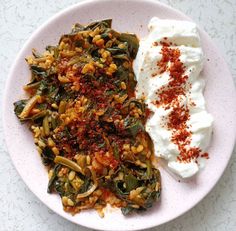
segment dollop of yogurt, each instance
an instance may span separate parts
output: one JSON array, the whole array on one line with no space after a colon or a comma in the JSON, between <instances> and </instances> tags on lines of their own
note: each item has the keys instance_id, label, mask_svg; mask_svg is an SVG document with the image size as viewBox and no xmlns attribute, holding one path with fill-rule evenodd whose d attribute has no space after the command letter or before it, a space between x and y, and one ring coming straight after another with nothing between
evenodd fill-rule
<instances>
[{"instance_id":1,"label":"dollop of yogurt","mask_svg":"<svg viewBox=\"0 0 236 231\"><path fill-rule=\"evenodd\" d=\"M176 174L184 178L190 177L197 173L205 164L205 159L203 153L205 153L211 139L213 118L206 110L203 93L205 82L200 73L203 67L204 57L200 42L200 38L196 24L187 21L163 20L155 17L150 20L148 27L149 31L148 36L140 41L140 45L138 53L133 65L135 74L137 79L136 96L139 98L144 98L148 108L152 112L146 123L146 130L149 134L153 142L155 154L158 157L164 158L167 161L169 169ZM183 107L187 107L189 116L187 123L188 132L191 134L191 141L188 148L192 147L197 148L201 151L200 155L187 161L181 161L179 157L181 153L179 146L173 140L173 132L175 131L167 126L168 119L175 108L174 106L167 107L163 105L157 105L153 102L160 100L159 92L170 84L170 72L167 67L166 71L161 71L159 64L163 58L162 49L168 41L168 48L178 49L180 53L179 60L184 65L184 71L183 75L187 76L186 85L184 94L177 96L179 104Z\"/></svg>"}]
</instances>

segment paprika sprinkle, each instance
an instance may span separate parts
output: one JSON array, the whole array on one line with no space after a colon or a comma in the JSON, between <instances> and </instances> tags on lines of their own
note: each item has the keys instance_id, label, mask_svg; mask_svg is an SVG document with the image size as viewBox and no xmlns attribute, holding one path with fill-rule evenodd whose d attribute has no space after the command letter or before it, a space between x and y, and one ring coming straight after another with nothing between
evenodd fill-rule
<instances>
[{"instance_id":1,"label":"paprika sprinkle","mask_svg":"<svg viewBox=\"0 0 236 231\"><path fill-rule=\"evenodd\" d=\"M168 71L170 77L168 85L159 89L156 93L158 96L159 100L155 101L156 106L162 106L165 110L172 109L168 117L166 125L168 129L172 131L171 141L178 146L179 151L179 155L177 158L179 161L188 162L195 160L201 155L201 157L209 158L208 153L201 154L201 149L197 147L190 147L192 133L189 130L187 123L190 118L189 109L187 105L182 105L182 96L186 96L188 76L184 74L185 72L185 68L183 64L180 60L180 50L174 47L170 47L171 44L167 42L167 38L164 38L166 42L161 42L162 46L161 52L162 58L157 64L160 69L160 73Z\"/></svg>"}]
</instances>

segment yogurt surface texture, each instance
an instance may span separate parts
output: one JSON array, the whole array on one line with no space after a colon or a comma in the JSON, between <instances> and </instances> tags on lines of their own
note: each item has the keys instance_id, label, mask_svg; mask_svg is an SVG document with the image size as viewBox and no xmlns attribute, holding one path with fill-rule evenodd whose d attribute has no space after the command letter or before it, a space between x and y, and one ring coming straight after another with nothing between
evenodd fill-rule
<instances>
[{"instance_id":1,"label":"yogurt surface texture","mask_svg":"<svg viewBox=\"0 0 236 231\"><path fill-rule=\"evenodd\" d=\"M200 73L203 67L204 57L196 24L186 21L162 20L155 17L150 20L148 27L149 31L148 37L140 41L140 45L138 53L134 63L134 70L137 80L136 96L139 98L144 98L148 108L151 112L146 124L146 130L149 134L154 144L155 155L166 160L171 171L184 178L190 177L197 173L205 164L205 159L209 157L206 151L211 138L212 130L213 117L206 111L203 93L205 82Z\"/></svg>"}]
</instances>

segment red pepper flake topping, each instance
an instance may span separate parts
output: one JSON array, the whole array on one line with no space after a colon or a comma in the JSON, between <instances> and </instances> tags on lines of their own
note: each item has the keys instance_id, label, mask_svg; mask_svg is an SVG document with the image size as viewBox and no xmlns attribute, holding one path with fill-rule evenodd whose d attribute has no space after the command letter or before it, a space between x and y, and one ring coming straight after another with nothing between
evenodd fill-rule
<instances>
[{"instance_id":1,"label":"red pepper flake topping","mask_svg":"<svg viewBox=\"0 0 236 231\"><path fill-rule=\"evenodd\" d=\"M149 118L151 114L152 113L150 109L146 108L145 107L145 112L146 118Z\"/></svg>"},{"instance_id":2,"label":"red pepper flake topping","mask_svg":"<svg viewBox=\"0 0 236 231\"><path fill-rule=\"evenodd\" d=\"M154 42L153 45L154 46L158 46L158 42Z\"/></svg>"},{"instance_id":3,"label":"red pepper flake topping","mask_svg":"<svg viewBox=\"0 0 236 231\"><path fill-rule=\"evenodd\" d=\"M174 107L169 116L169 119L168 124L167 124L169 129L180 130L184 129L188 126L186 124L190 117L189 113L189 109L183 106L176 105L178 106Z\"/></svg>"},{"instance_id":4,"label":"red pepper flake topping","mask_svg":"<svg viewBox=\"0 0 236 231\"><path fill-rule=\"evenodd\" d=\"M201 154L201 157L203 157L207 159L209 159L209 154L208 153L205 153Z\"/></svg>"},{"instance_id":5,"label":"red pepper flake topping","mask_svg":"<svg viewBox=\"0 0 236 231\"><path fill-rule=\"evenodd\" d=\"M185 96L187 90L191 85L187 86L188 75L184 75L185 71L185 67L180 60L180 50L177 48L170 47L170 43L166 42L167 38L163 38L166 40L159 43L163 46L161 50L162 58L157 64L160 69L160 74L164 72L168 71L170 77L168 86L166 86L158 90L157 94L159 99L153 103L156 105L164 107L165 110L172 109L167 119L166 125L168 129L172 131L171 141L177 145L180 153L177 159L181 162L190 162L191 160L195 160L199 157L209 158L208 152L201 154L200 148L196 147L190 147L192 136L187 124L190 118L189 109L187 105L182 105L181 100L181 96ZM191 105L194 105L193 101Z\"/></svg>"}]
</instances>

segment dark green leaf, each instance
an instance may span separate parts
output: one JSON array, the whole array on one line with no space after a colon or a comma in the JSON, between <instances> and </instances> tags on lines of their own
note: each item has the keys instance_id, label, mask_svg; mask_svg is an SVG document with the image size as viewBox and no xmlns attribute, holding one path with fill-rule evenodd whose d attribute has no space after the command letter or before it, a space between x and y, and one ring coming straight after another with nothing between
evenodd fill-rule
<instances>
[{"instance_id":1,"label":"dark green leaf","mask_svg":"<svg viewBox=\"0 0 236 231\"><path fill-rule=\"evenodd\" d=\"M79 193L83 193L87 191L88 191L89 188L91 184L91 182L90 178L85 178L84 181L83 185L81 186L78 192Z\"/></svg>"},{"instance_id":2,"label":"dark green leaf","mask_svg":"<svg viewBox=\"0 0 236 231\"><path fill-rule=\"evenodd\" d=\"M123 65L119 66L116 72L116 76L119 77L119 81L127 81L127 77L129 74L129 70L127 70L127 69L123 67Z\"/></svg>"},{"instance_id":3,"label":"dark green leaf","mask_svg":"<svg viewBox=\"0 0 236 231\"><path fill-rule=\"evenodd\" d=\"M114 184L114 188L111 190L114 190L119 196L123 197L128 195L129 193L125 187L124 189L124 181L123 181L117 180L119 181L115 181Z\"/></svg>"},{"instance_id":4,"label":"dark green leaf","mask_svg":"<svg viewBox=\"0 0 236 231\"><path fill-rule=\"evenodd\" d=\"M116 59L120 59L129 61L129 59L127 55L125 54L116 54L118 55L113 55L113 58Z\"/></svg>"},{"instance_id":5,"label":"dark green leaf","mask_svg":"<svg viewBox=\"0 0 236 231\"><path fill-rule=\"evenodd\" d=\"M136 136L138 132L143 131L145 130L143 125L141 121L133 118L131 117L126 117L124 121L124 127L126 131L130 134L135 137Z\"/></svg>"},{"instance_id":6,"label":"dark green leaf","mask_svg":"<svg viewBox=\"0 0 236 231\"><path fill-rule=\"evenodd\" d=\"M127 55L128 54L126 49L118 48L120 47L112 47L110 48L106 48L107 52L108 51L113 55L126 54Z\"/></svg>"},{"instance_id":7,"label":"dark green leaf","mask_svg":"<svg viewBox=\"0 0 236 231\"><path fill-rule=\"evenodd\" d=\"M106 29L105 33L101 34L101 37L107 39L105 38L109 38L109 34L112 34L113 38L116 38L121 34L116 31L110 28L107 29Z\"/></svg>"},{"instance_id":8,"label":"dark green leaf","mask_svg":"<svg viewBox=\"0 0 236 231\"><path fill-rule=\"evenodd\" d=\"M61 197L65 195L66 193L65 189L65 185L63 181L55 180L54 184L54 188L56 191Z\"/></svg>"},{"instance_id":9,"label":"dark green leaf","mask_svg":"<svg viewBox=\"0 0 236 231\"><path fill-rule=\"evenodd\" d=\"M121 33L118 39L121 41L129 43L128 44L129 50L131 58L135 59L139 46L139 41L136 35L134 34L125 33Z\"/></svg>"},{"instance_id":10,"label":"dark green leaf","mask_svg":"<svg viewBox=\"0 0 236 231\"><path fill-rule=\"evenodd\" d=\"M61 165L57 165L59 164L55 165L53 170L53 174L49 181L48 186L47 192L50 193L53 191L55 181L57 180L57 175L60 169Z\"/></svg>"},{"instance_id":11,"label":"dark green leaf","mask_svg":"<svg viewBox=\"0 0 236 231\"><path fill-rule=\"evenodd\" d=\"M51 147L50 149L47 145L43 150L41 155L44 166L45 164L46 166L51 164L51 162L52 164L55 157L55 155L51 149Z\"/></svg>"},{"instance_id":12,"label":"dark green leaf","mask_svg":"<svg viewBox=\"0 0 236 231\"><path fill-rule=\"evenodd\" d=\"M77 23L73 26L72 33L72 34L76 34L77 32L82 31L84 30L84 26L78 23Z\"/></svg>"},{"instance_id":13,"label":"dark green leaf","mask_svg":"<svg viewBox=\"0 0 236 231\"><path fill-rule=\"evenodd\" d=\"M20 100L14 103L14 111L18 118L19 114L20 115L24 108L28 100Z\"/></svg>"},{"instance_id":14,"label":"dark green leaf","mask_svg":"<svg viewBox=\"0 0 236 231\"><path fill-rule=\"evenodd\" d=\"M36 75L44 78L48 76L47 71L43 68L36 65L32 65L30 66L32 73Z\"/></svg>"},{"instance_id":15,"label":"dark green leaf","mask_svg":"<svg viewBox=\"0 0 236 231\"><path fill-rule=\"evenodd\" d=\"M139 183L136 177L131 174L127 174L129 175L125 176L125 182L127 191L129 191L129 192L134 189L138 187Z\"/></svg>"},{"instance_id":16,"label":"dark green leaf","mask_svg":"<svg viewBox=\"0 0 236 231\"><path fill-rule=\"evenodd\" d=\"M121 208L122 213L125 217L126 216L132 213L135 209L132 207L129 206Z\"/></svg>"},{"instance_id":17,"label":"dark green leaf","mask_svg":"<svg viewBox=\"0 0 236 231\"><path fill-rule=\"evenodd\" d=\"M96 21L98 22L93 22L88 25L84 27L84 30L93 30L98 27L103 28L111 28L112 20L113 19L104 19L106 20Z\"/></svg>"},{"instance_id":18,"label":"dark green leaf","mask_svg":"<svg viewBox=\"0 0 236 231\"><path fill-rule=\"evenodd\" d=\"M101 148L105 147L106 143L104 142L97 145L99 146L97 147Z\"/></svg>"},{"instance_id":19,"label":"dark green leaf","mask_svg":"<svg viewBox=\"0 0 236 231\"><path fill-rule=\"evenodd\" d=\"M108 90L104 93L107 95L111 95L116 93L116 91L112 90Z\"/></svg>"},{"instance_id":20,"label":"dark green leaf","mask_svg":"<svg viewBox=\"0 0 236 231\"><path fill-rule=\"evenodd\" d=\"M143 111L144 111L144 103L141 102L133 98L133 100L132 98L129 102L129 107L131 103L134 103L136 107L137 107Z\"/></svg>"},{"instance_id":21,"label":"dark green leaf","mask_svg":"<svg viewBox=\"0 0 236 231\"><path fill-rule=\"evenodd\" d=\"M54 58L57 59L59 55L59 51L57 46L47 46L46 49L47 50L52 53L53 51L54 53Z\"/></svg>"},{"instance_id":22,"label":"dark green leaf","mask_svg":"<svg viewBox=\"0 0 236 231\"><path fill-rule=\"evenodd\" d=\"M148 196L145 201L145 203L143 207L146 209L152 207L153 204L159 196L160 194L160 192L158 191L152 191L152 192L148 194Z\"/></svg>"},{"instance_id":23,"label":"dark green leaf","mask_svg":"<svg viewBox=\"0 0 236 231\"><path fill-rule=\"evenodd\" d=\"M41 58L42 56L42 54L41 54L37 51L34 49L33 48L32 53L35 58Z\"/></svg>"}]
</instances>

